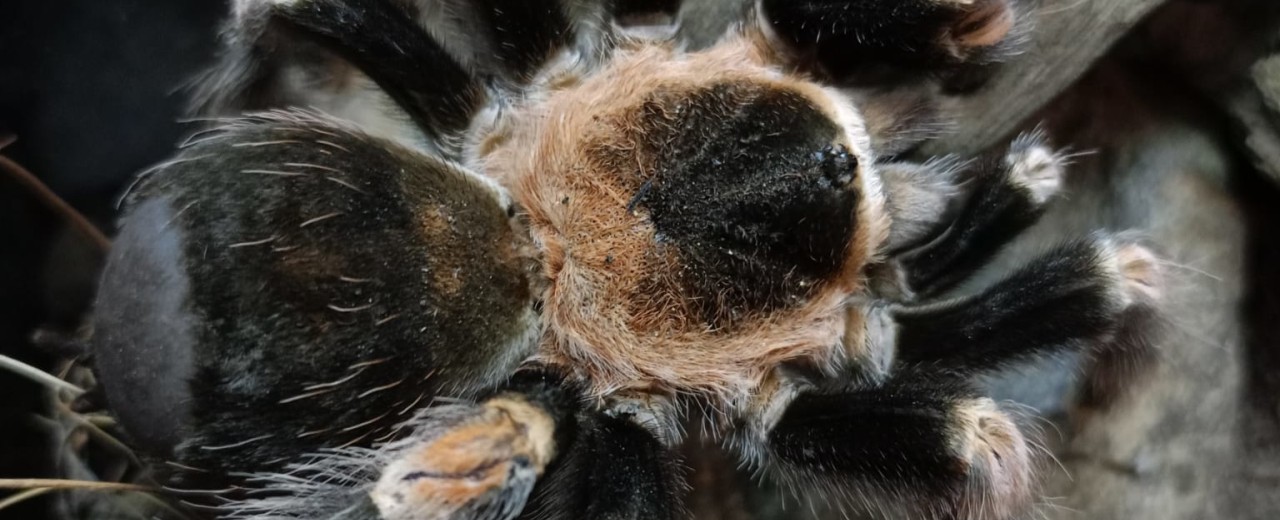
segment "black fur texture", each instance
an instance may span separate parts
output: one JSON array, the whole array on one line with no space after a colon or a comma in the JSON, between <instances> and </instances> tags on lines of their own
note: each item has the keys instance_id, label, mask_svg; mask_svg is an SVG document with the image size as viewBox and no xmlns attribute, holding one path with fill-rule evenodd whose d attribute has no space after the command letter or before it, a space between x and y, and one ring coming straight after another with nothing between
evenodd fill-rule
<instances>
[{"instance_id":1,"label":"black fur texture","mask_svg":"<svg viewBox=\"0 0 1280 520\"><path fill-rule=\"evenodd\" d=\"M641 187L631 204L647 209L661 241L668 241L678 246L691 299L706 303L706 315L718 317L744 316L800 303L820 282L836 273L843 265L854 233L859 194L853 186L859 169L856 158L839 143L836 124L799 94L755 85L725 83L696 91L657 92L644 106L645 141L656 147L654 171Z\"/></svg>"},{"instance_id":2,"label":"black fur texture","mask_svg":"<svg viewBox=\"0 0 1280 520\"><path fill-rule=\"evenodd\" d=\"M969 12L980 6L996 3L1005 4L1006 0L978 0L972 5L932 0L764 0L761 4L766 20L780 36L832 78L855 83L899 83L933 75L951 75L969 63L983 64L991 50L961 54L947 41L951 34L975 29L959 25ZM984 23L981 18L970 23Z\"/></svg>"},{"instance_id":3,"label":"black fur texture","mask_svg":"<svg viewBox=\"0 0 1280 520\"><path fill-rule=\"evenodd\" d=\"M625 417L614 417L598 412L583 412L571 423L558 424L561 431L571 431L571 435L558 436L561 455L536 487L521 519L569 520L583 518L614 520L641 518L660 520L676 520L684 517L681 502L685 490L675 456L650 433Z\"/></svg>"},{"instance_id":4,"label":"black fur texture","mask_svg":"<svg viewBox=\"0 0 1280 520\"><path fill-rule=\"evenodd\" d=\"M1081 240L1055 248L978 295L940 303L909 307L893 312L899 326L897 358L901 363L927 365L969 376L975 372L999 370L1034 357L1075 350L1082 344L1102 339L1116 330L1124 308L1120 300L1122 287L1104 245L1092 240Z\"/></svg>"},{"instance_id":5,"label":"black fur texture","mask_svg":"<svg viewBox=\"0 0 1280 520\"><path fill-rule=\"evenodd\" d=\"M376 440L436 395L467 395L501 379L526 352L533 303L527 267L516 254L510 211L490 191L453 166L319 119L295 114L237 124L183 151L177 163L151 174L134 190L99 300L96 328L96 352L104 386L116 409L126 410L125 427L177 453L178 461L212 475L268 469L302 451ZM185 434L190 438L175 447L172 442Z\"/></svg>"},{"instance_id":6,"label":"black fur texture","mask_svg":"<svg viewBox=\"0 0 1280 520\"><path fill-rule=\"evenodd\" d=\"M958 408L977 397L976 391L965 383L936 378L932 373L904 371L880 387L857 392L828 394L806 394L798 397L768 436L770 459L782 466L787 478L814 481L846 481L875 488L879 492L927 493L935 498L957 495L968 478L965 472L966 463L954 444Z\"/></svg>"},{"instance_id":7,"label":"black fur texture","mask_svg":"<svg viewBox=\"0 0 1280 520\"><path fill-rule=\"evenodd\" d=\"M490 32L488 39L493 42L496 55L509 79L521 83L529 80L552 54L569 43L573 33L560 1L554 0L477 0L472 6Z\"/></svg>"},{"instance_id":8,"label":"black fur texture","mask_svg":"<svg viewBox=\"0 0 1280 520\"><path fill-rule=\"evenodd\" d=\"M437 139L445 138L466 128L484 95L481 84L470 74L414 21L411 11L394 1L368 0L303 0L278 10L278 20L317 38L327 47L351 61L367 74L413 118L418 127Z\"/></svg>"},{"instance_id":9,"label":"black fur texture","mask_svg":"<svg viewBox=\"0 0 1280 520\"><path fill-rule=\"evenodd\" d=\"M970 198L946 228L930 242L902 254L900 260L907 273L907 283L919 295L936 295L963 282L993 257L1006 243L1039 220L1044 209L1027 185L1014 177L1013 167L1003 159L989 156L982 159L968 171L972 184Z\"/></svg>"}]
</instances>

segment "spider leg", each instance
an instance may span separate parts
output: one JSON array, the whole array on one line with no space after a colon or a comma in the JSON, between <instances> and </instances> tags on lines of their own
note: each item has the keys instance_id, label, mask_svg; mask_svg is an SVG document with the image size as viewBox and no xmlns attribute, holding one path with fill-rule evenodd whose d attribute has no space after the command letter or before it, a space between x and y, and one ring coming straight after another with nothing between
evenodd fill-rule
<instances>
[{"instance_id":1,"label":"spider leg","mask_svg":"<svg viewBox=\"0 0 1280 520\"><path fill-rule=\"evenodd\" d=\"M648 431L625 417L615 417L585 406L579 388L553 372L532 368L523 370L479 401L442 403L424 409L408 423L412 431L399 440L380 447L339 450L303 457L284 472L257 475L267 496L223 506L236 517L343 518L353 520L507 520L515 518L562 519L674 519L680 516L678 493L681 489L669 452Z\"/></svg>"},{"instance_id":2,"label":"spider leg","mask_svg":"<svg viewBox=\"0 0 1280 520\"><path fill-rule=\"evenodd\" d=\"M505 192L455 164L358 132L353 126L310 113L275 112L230 122L141 179L129 197L103 276L94 318L94 353L100 381L125 428L162 456L194 469L185 485L220 486L226 482L198 482L232 473L265 470L298 453L345 445L363 446L396 435L394 427L436 396L469 396L504 379L531 352L537 327L536 298L520 227Z\"/></svg>"},{"instance_id":3,"label":"spider leg","mask_svg":"<svg viewBox=\"0 0 1280 520\"><path fill-rule=\"evenodd\" d=\"M806 495L816 491L838 500L852 498L857 506L898 513L914 518L979 519L1005 519L1022 512L1032 498L1033 460L1027 444L1015 423L990 400L978 396L975 390L954 380L935 379L928 373L902 371L879 387L833 394L801 393L789 404L776 423L764 431L751 432L753 445L763 447L755 461L793 490Z\"/></svg>"},{"instance_id":4,"label":"spider leg","mask_svg":"<svg viewBox=\"0 0 1280 520\"><path fill-rule=\"evenodd\" d=\"M421 129L437 139L465 130L484 98L483 85L417 22L410 7L400 2L373 0L295 0L269 3L272 19L299 29L305 34L320 38L322 44L357 66L405 110Z\"/></svg>"},{"instance_id":5,"label":"spider leg","mask_svg":"<svg viewBox=\"0 0 1280 520\"><path fill-rule=\"evenodd\" d=\"M555 519L632 519L673 520L681 516L681 479L674 465L674 455L648 431L626 416L616 416L584 405L579 390L556 374L535 369L519 371L501 392L478 405L483 420L452 421L447 425L429 425L430 439L415 441L414 447L387 466L372 494L386 520L419 519L424 511L445 511L456 507L456 513L438 517L454 520L522 518ZM467 489L467 497L450 495L456 489ZM494 458L508 461L506 466L494 465Z\"/></svg>"},{"instance_id":6,"label":"spider leg","mask_svg":"<svg viewBox=\"0 0 1280 520\"><path fill-rule=\"evenodd\" d=\"M970 193L946 228L924 244L913 244L893 254L904 270L907 284L913 292L921 296L937 294L959 284L983 266L1008 242L1035 223L1043 213L1046 204L1060 189L1065 168L1063 158L1043 143L1043 137L1037 133L1020 136L1002 156L979 159L967 172ZM915 238L930 236L916 232Z\"/></svg>"},{"instance_id":7,"label":"spider leg","mask_svg":"<svg viewBox=\"0 0 1280 520\"><path fill-rule=\"evenodd\" d=\"M560 459L554 462L533 497L524 517L551 520L573 520L581 518L616 520L639 518L662 520L675 520L684 517L682 498L684 489L682 476L676 466L675 455L647 430L627 418L597 412L579 415L575 428L577 434L567 443Z\"/></svg>"},{"instance_id":8,"label":"spider leg","mask_svg":"<svg viewBox=\"0 0 1280 520\"><path fill-rule=\"evenodd\" d=\"M560 0L473 0L472 8L485 28L495 57L510 80L520 83L526 82L560 49L571 44L575 32Z\"/></svg>"},{"instance_id":9,"label":"spider leg","mask_svg":"<svg viewBox=\"0 0 1280 520\"><path fill-rule=\"evenodd\" d=\"M1079 351L1102 344L1117 336L1127 323L1152 323L1142 316L1153 314L1160 290L1159 265L1154 255L1143 246L1102 235L1070 243L1049 251L980 294L940 302L901 307L890 311L896 324L896 362L908 365L923 365L962 375L999 369L1030 358L1066 351Z\"/></svg>"},{"instance_id":10,"label":"spider leg","mask_svg":"<svg viewBox=\"0 0 1280 520\"><path fill-rule=\"evenodd\" d=\"M857 82L899 81L953 70L962 65L986 63L996 61L1008 53L1013 43L1009 37L1021 17L1015 14L1016 3L1012 0L760 0L759 11L766 28L801 62L812 60L822 70L834 78Z\"/></svg>"},{"instance_id":11,"label":"spider leg","mask_svg":"<svg viewBox=\"0 0 1280 520\"><path fill-rule=\"evenodd\" d=\"M954 216L956 203L960 198L961 188L958 183L958 177L963 165L957 158L949 156L922 163L900 162L881 163L876 166L883 184L886 201L886 209L890 217L890 234L883 249L893 256L922 245L946 227L946 218Z\"/></svg>"},{"instance_id":12,"label":"spider leg","mask_svg":"<svg viewBox=\"0 0 1280 520\"><path fill-rule=\"evenodd\" d=\"M579 407L578 395L557 376L539 373L519 374L499 392L476 404L456 404L427 409L415 433L387 448L379 478L368 494L384 520L436 519L463 520L502 520L514 518L522 512L535 485L555 457L564 456L565 443L573 434L571 426Z\"/></svg>"},{"instance_id":13,"label":"spider leg","mask_svg":"<svg viewBox=\"0 0 1280 520\"><path fill-rule=\"evenodd\" d=\"M465 94L475 88L474 81L451 55L418 23L415 10L399 2L372 0L295 0L274 3L273 15L333 40L333 46L376 79L384 89L401 89L421 93L422 100L410 99L409 109L426 108L418 105ZM447 6L459 15L472 14L477 29L482 32L477 43L489 51L495 63L481 69L479 76L503 76L518 83L526 81L558 50L570 44L575 32L562 1L557 0L476 0Z\"/></svg>"},{"instance_id":14,"label":"spider leg","mask_svg":"<svg viewBox=\"0 0 1280 520\"><path fill-rule=\"evenodd\" d=\"M250 110L292 107L316 108L377 130L380 135L423 144L427 149L453 154L459 136L495 92L494 86L517 91L561 49L573 45L593 46L588 40L602 35L569 22L570 15L593 16L597 14L558 0L444 0L437 2L412 2L397 0L245 0L237 2L221 59L197 87L196 104L205 115L222 115Z\"/></svg>"}]
</instances>

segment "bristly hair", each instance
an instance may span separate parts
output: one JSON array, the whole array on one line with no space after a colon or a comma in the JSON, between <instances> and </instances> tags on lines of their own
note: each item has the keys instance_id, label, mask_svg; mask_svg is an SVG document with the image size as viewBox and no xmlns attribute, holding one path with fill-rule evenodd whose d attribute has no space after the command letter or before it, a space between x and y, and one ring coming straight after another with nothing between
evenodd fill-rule
<instances>
[{"instance_id":1,"label":"bristly hair","mask_svg":"<svg viewBox=\"0 0 1280 520\"><path fill-rule=\"evenodd\" d=\"M386 466L417 446L434 439L452 427L477 415L477 409L472 405L456 403L429 406L420 410L410 419L397 426L413 430L410 434L399 440L370 447L352 447L328 449L300 457L298 461L288 464L283 471L246 474L246 482L261 485L248 498L219 506L227 518L262 520L368 519L368 513L374 506L368 498Z\"/></svg>"}]
</instances>

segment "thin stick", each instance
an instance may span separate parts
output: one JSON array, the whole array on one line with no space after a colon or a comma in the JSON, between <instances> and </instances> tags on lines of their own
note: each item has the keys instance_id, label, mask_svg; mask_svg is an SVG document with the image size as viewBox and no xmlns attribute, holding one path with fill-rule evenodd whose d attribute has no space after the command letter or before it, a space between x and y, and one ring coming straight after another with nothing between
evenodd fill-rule
<instances>
[{"instance_id":1,"label":"thin stick","mask_svg":"<svg viewBox=\"0 0 1280 520\"><path fill-rule=\"evenodd\" d=\"M83 428L93 437L126 456L133 465L141 467L143 465L134 452L125 444L110 434L100 428L87 418L72 410L65 403L57 402L54 406L65 415L78 425Z\"/></svg>"},{"instance_id":2,"label":"thin stick","mask_svg":"<svg viewBox=\"0 0 1280 520\"><path fill-rule=\"evenodd\" d=\"M74 227L88 238L102 251L107 251L110 246L110 240L93 224L79 212L51 190L32 173L14 161L0 154L0 170L3 170L29 190L47 206L69 222ZM0 148L11 143L16 139L12 136L0 136Z\"/></svg>"},{"instance_id":3,"label":"thin stick","mask_svg":"<svg viewBox=\"0 0 1280 520\"><path fill-rule=\"evenodd\" d=\"M0 479L0 489L35 489L39 488L58 489L116 490L125 491L159 492L157 488L138 484L62 479Z\"/></svg>"},{"instance_id":4,"label":"thin stick","mask_svg":"<svg viewBox=\"0 0 1280 520\"><path fill-rule=\"evenodd\" d=\"M115 418L104 414L79 414L91 423L100 428L107 428L117 426L118 422ZM78 413L73 411L72 411L72 413Z\"/></svg>"},{"instance_id":5,"label":"thin stick","mask_svg":"<svg viewBox=\"0 0 1280 520\"><path fill-rule=\"evenodd\" d=\"M73 489L82 488L82 486L47 486L27 489L12 495L0 501L0 511L26 500L54 491L62 489ZM175 518L190 519L189 515L177 509L154 494L157 490L152 488L132 489L125 489L112 485L108 491L120 490L125 491L141 491L140 496L174 516ZM70 482L82 482L80 481L66 481ZM85 481L91 483L95 482Z\"/></svg>"},{"instance_id":6,"label":"thin stick","mask_svg":"<svg viewBox=\"0 0 1280 520\"><path fill-rule=\"evenodd\" d=\"M0 511L24 501L44 494L53 491L53 488L32 488L12 495L3 500L0 500Z\"/></svg>"},{"instance_id":7,"label":"thin stick","mask_svg":"<svg viewBox=\"0 0 1280 520\"><path fill-rule=\"evenodd\" d=\"M82 395L87 391L77 386L62 380L39 369L10 357L4 355L0 355L0 368L7 369L17 374L22 375L54 389L68 391L75 397Z\"/></svg>"}]
</instances>

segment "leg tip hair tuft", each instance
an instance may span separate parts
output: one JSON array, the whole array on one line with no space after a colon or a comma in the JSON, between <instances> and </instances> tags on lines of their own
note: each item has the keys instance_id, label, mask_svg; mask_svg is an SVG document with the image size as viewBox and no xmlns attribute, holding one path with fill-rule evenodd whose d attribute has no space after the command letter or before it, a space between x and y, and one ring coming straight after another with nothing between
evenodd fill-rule
<instances>
[{"instance_id":1,"label":"leg tip hair tuft","mask_svg":"<svg viewBox=\"0 0 1280 520\"><path fill-rule=\"evenodd\" d=\"M1162 299L1164 282L1164 278L1159 257L1153 250L1129 234L1122 233L1102 239L1101 244L1105 258L1101 264L1113 274L1117 282L1118 299L1122 308L1126 309L1136 306L1154 307Z\"/></svg>"},{"instance_id":2,"label":"leg tip hair tuft","mask_svg":"<svg viewBox=\"0 0 1280 520\"><path fill-rule=\"evenodd\" d=\"M1015 27L1016 17L1009 0L951 0L947 2L962 5L962 14L948 31L948 36L953 44L961 48L984 48L998 45L1008 37Z\"/></svg>"},{"instance_id":3,"label":"leg tip hair tuft","mask_svg":"<svg viewBox=\"0 0 1280 520\"><path fill-rule=\"evenodd\" d=\"M967 478L955 507L955 518L996 519L1012 518L1024 511L1030 506L1033 497L1034 475L1033 457L1027 441L1014 421L991 399L982 398L962 403L958 416L963 422L962 445L960 449L966 469Z\"/></svg>"},{"instance_id":4,"label":"leg tip hair tuft","mask_svg":"<svg viewBox=\"0 0 1280 520\"><path fill-rule=\"evenodd\" d=\"M1126 283L1126 292L1137 301L1154 302L1161 300L1163 280L1159 259L1153 251L1139 244L1125 244L1120 247L1116 256L1121 274Z\"/></svg>"},{"instance_id":5,"label":"leg tip hair tuft","mask_svg":"<svg viewBox=\"0 0 1280 520\"><path fill-rule=\"evenodd\" d=\"M381 477L369 495L384 520L416 520L457 518L456 512L468 509L483 508L514 513L522 508L535 482L554 456L554 419L543 410L521 398L500 396L482 404L464 421L407 447L384 470ZM511 515L500 515L496 518L506 518Z\"/></svg>"},{"instance_id":6,"label":"leg tip hair tuft","mask_svg":"<svg viewBox=\"0 0 1280 520\"><path fill-rule=\"evenodd\" d=\"M1066 170L1066 159L1064 155L1057 152L1049 146L1043 133L1036 132L1020 136L1012 144L1005 158L1005 162L1012 180L1030 191L1034 202L1038 205L1043 204L1061 191Z\"/></svg>"}]
</instances>

